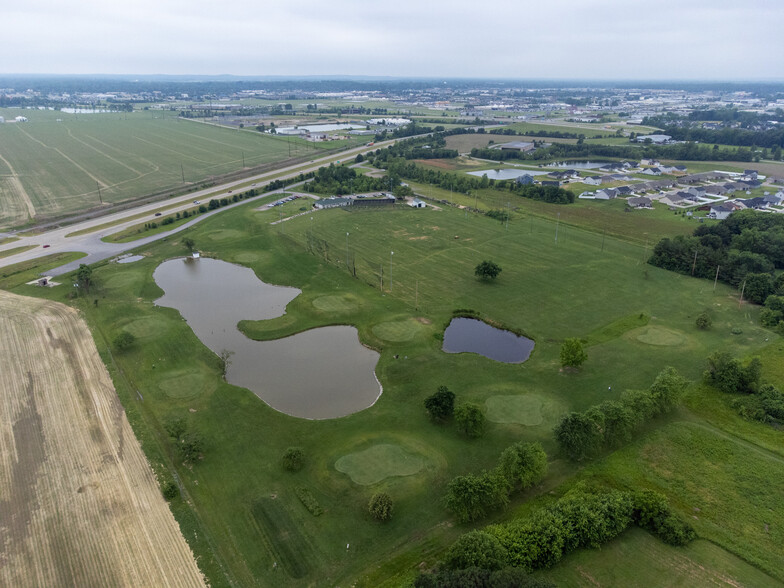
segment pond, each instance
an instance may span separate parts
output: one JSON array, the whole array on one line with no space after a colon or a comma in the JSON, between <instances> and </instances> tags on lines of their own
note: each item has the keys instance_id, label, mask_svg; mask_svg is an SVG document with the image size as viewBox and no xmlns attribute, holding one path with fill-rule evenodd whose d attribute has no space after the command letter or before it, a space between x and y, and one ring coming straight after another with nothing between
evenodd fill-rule
<instances>
[{"instance_id":1,"label":"pond","mask_svg":"<svg viewBox=\"0 0 784 588\"><path fill-rule=\"evenodd\" d=\"M299 289L268 284L258 279L251 269L214 259L204 258L197 260L173 259L160 264L153 273L154 280L166 293L154 303L178 310L200 340L218 356L225 350L232 352L226 378L229 383L249 389L271 407L292 416L311 419L325 419L345 416L372 406L381 394L381 388L374 371L379 357L378 353L363 346L354 327L346 326L321 327L273 341L253 341L236 329L239 320L259 320L275 318L285 314L286 305L301 293Z\"/></svg>"},{"instance_id":2,"label":"pond","mask_svg":"<svg viewBox=\"0 0 784 588\"><path fill-rule=\"evenodd\" d=\"M554 162L546 165L543 167L552 168L575 169L598 169L608 162L575 161L563 161L561 162Z\"/></svg>"},{"instance_id":3,"label":"pond","mask_svg":"<svg viewBox=\"0 0 784 588\"><path fill-rule=\"evenodd\" d=\"M453 318L444 333L442 350L448 353L458 353L465 352L476 353L493 360L505 363L522 363L528 359L534 347L534 341L506 330L496 328L480 320L468 318Z\"/></svg>"},{"instance_id":4,"label":"pond","mask_svg":"<svg viewBox=\"0 0 784 588\"><path fill-rule=\"evenodd\" d=\"M546 175L548 172L532 170L514 169L501 169L497 170L492 169L488 170L483 170L468 172L468 175L479 177L481 177L486 174L488 179L497 180L501 180L516 179L516 178L527 174L533 176Z\"/></svg>"}]
</instances>

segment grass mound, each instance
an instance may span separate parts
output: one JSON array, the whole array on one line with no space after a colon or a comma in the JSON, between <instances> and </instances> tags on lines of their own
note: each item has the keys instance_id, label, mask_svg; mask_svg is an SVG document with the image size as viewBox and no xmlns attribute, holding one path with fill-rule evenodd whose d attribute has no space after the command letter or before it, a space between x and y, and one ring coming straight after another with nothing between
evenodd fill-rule
<instances>
[{"instance_id":1,"label":"grass mound","mask_svg":"<svg viewBox=\"0 0 784 588\"><path fill-rule=\"evenodd\" d=\"M676 330L658 326L650 326L639 329L633 332L637 341L648 345L659 346L675 346L682 345L686 340L686 336L682 333Z\"/></svg>"},{"instance_id":2,"label":"grass mound","mask_svg":"<svg viewBox=\"0 0 784 588\"><path fill-rule=\"evenodd\" d=\"M346 474L358 485L371 485L393 476L407 476L415 474L422 470L425 464L424 460L420 457L407 451L398 445L388 444L379 444L362 451L345 455L337 460L335 464L336 470Z\"/></svg>"},{"instance_id":3,"label":"grass mound","mask_svg":"<svg viewBox=\"0 0 784 588\"><path fill-rule=\"evenodd\" d=\"M650 315L643 313L634 313L612 322L590 333L584 337L587 346L591 346L606 342L616 338L633 329L646 326L650 319Z\"/></svg>"},{"instance_id":4,"label":"grass mound","mask_svg":"<svg viewBox=\"0 0 784 588\"><path fill-rule=\"evenodd\" d=\"M233 256L234 260L240 263L252 263L258 261L262 258L263 254L258 252L248 251L240 252Z\"/></svg>"},{"instance_id":5,"label":"grass mound","mask_svg":"<svg viewBox=\"0 0 784 588\"><path fill-rule=\"evenodd\" d=\"M372 328L372 332L381 339L392 342L402 342L409 341L419 334L422 329L422 324L415 319L408 319L401 321L397 321L383 322L376 325Z\"/></svg>"},{"instance_id":6,"label":"grass mound","mask_svg":"<svg viewBox=\"0 0 784 588\"><path fill-rule=\"evenodd\" d=\"M164 333L166 329L165 322L156 317L144 317L135 320L125 326L124 328L138 339L153 338Z\"/></svg>"},{"instance_id":7,"label":"grass mound","mask_svg":"<svg viewBox=\"0 0 784 588\"><path fill-rule=\"evenodd\" d=\"M546 422L555 422L561 410L560 406L552 400L537 394L527 394L523 395L498 395L489 397L485 402L487 419L493 422L506 424L510 423L528 426L539 426Z\"/></svg>"},{"instance_id":8,"label":"grass mound","mask_svg":"<svg viewBox=\"0 0 784 588\"><path fill-rule=\"evenodd\" d=\"M347 312L355 310L357 306L357 303L353 296L345 295L328 295L315 298L312 303L315 308L321 311L328 312Z\"/></svg>"},{"instance_id":9,"label":"grass mound","mask_svg":"<svg viewBox=\"0 0 784 588\"><path fill-rule=\"evenodd\" d=\"M215 387L215 381L205 373L200 371L190 372L180 370L171 373L163 378L157 386L170 398L175 399L187 399L194 398L206 392L211 392Z\"/></svg>"}]
</instances>

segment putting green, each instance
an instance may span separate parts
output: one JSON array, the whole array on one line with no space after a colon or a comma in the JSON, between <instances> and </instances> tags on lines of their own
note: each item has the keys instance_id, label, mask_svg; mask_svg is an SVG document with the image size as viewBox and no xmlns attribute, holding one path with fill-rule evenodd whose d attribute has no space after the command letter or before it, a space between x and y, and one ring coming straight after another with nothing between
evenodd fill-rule
<instances>
[{"instance_id":1,"label":"putting green","mask_svg":"<svg viewBox=\"0 0 784 588\"><path fill-rule=\"evenodd\" d=\"M181 370L168 373L157 385L169 398L176 399L190 399L196 397L205 392L212 392L215 388L215 381L204 372L198 371L197 372Z\"/></svg>"},{"instance_id":2,"label":"putting green","mask_svg":"<svg viewBox=\"0 0 784 588\"><path fill-rule=\"evenodd\" d=\"M544 422L543 409L546 400L537 395L531 394L524 395L504 395L492 396L486 400L487 420L498 423L514 423L526 426L535 426L540 425Z\"/></svg>"},{"instance_id":3,"label":"putting green","mask_svg":"<svg viewBox=\"0 0 784 588\"><path fill-rule=\"evenodd\" d=\"M247 237L247 234L243 231L235 229L221 229L214 231L210 232L205 235L206 238L216 241L238 240L241 238Z\"/></svg>"},{"instance_id":4,"label":"putting green","mask_svg":"<svg viewBox=\"0 0 784 588\"><path fill-rule=\"evenodd\" d=\"M124 273L119 273L112 276L104 283L104 287L110 289L115 289L126 288L141 278L138 273L132 272L126 272Z\"/></svg>"},{"instance_id":5,"label":"putting green","mask_svg":"<svg viewBox=\"0 0 784 588\"><path fill-rule=\"evenodd\" d=\"M401 321L393 321L380 323L372 327L372 332L381 339L392 342L404 342L412 339L421 332L423 324L412 318Z\"/></svg>"},{"instance_id":6,"label":"putting green","mask_svg":"<svg viewBox=\"0 0 784 588\"><path fill-rule=\"evenodd\" d=\"M407 451L398 445L388 444L379 444L362 451L345 455L338 459L335 463L336 470L346 474L357 484L364 486L374 484L392 476L407 476L415 474L424 468L425 460L421 457Z\"/></svg>"},{"instance_id":7,"label":"putting green","mask_svg":"<svg viewBox=\"0 0 784 588\"><path fill-rule=\"evenodd\" d=\"M143 339L157 336L163 333L166 329L166 323L167 322L155 317L145 317L133 321L125 326L124 329L139 339Z\"/></svg>"},{"instance_id":8,"label":"putting green","mask_svg":"<svg viewBox=\"0 0 784 588\"><path fill-rule=\"evenodd\" d=\"M676 346L681 345L686 342L686 335L679 331L659 326L647 326L630 332L639 342L650 345L657 346Z\"/></svg>"},{"instance_id":9,"label":"putting green","mask_svg":"<svg viewBox=\"0 0 784 588\"><path fill-rule=\"evenodd\" d=\"M316 309L327 312L346 312L355 310L357 306L357 301L352 295L328 295L319 297L313 300L312 304Z\"/></svg>"},{"instance_id":10,"label":"putting green","mask_svg":"<svg viewBox=\"0 0 784 588\"><path fill-rule=\"evenodd\" d=\"M238 253L234 256L234 260L241 263L250 263L258 261L264 257L262 253L258 252L248 251Z\"/></svg>"}]
</instances>

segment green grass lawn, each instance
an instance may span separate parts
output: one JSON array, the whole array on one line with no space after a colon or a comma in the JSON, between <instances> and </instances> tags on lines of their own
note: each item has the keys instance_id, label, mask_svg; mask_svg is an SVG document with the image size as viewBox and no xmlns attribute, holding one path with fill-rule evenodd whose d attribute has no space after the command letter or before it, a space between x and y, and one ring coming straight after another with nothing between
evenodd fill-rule
<instances>
[{"instance_id":1,"label":"green grass lawn","mask_svg":"<svg viewBox=\"0 0 784 588\"><path fill-rule=\"evenodd\" d=\"M541 441L553 465L545 483L487 522L514 517L536 493L544 494L575 475L604 480L611 485L662 488L681 513L700 505L699 535L769 573L780 552L780 513L767 514L766 508L782 498L780 489L766 490L767 471L779 473L779 462L715 432L719 428L687 405L677 421L670 422L624 449L583 469L560 460L552 436L552 427L562 413L618 397L624 389L646 388L665 365L672 365L693 381L700 377L705 356L720 348L741 356L764 351L774 364L780 339L757 325L758 308L738 305L736 292L724 285L678 275L644 264L646 246L631 234L645 225L636 214L615 212L611 205L591 216L579 205L557 207L523 200L510 225L459 209L324 210L270 224L308 204L296 203L262 212L254 202L209 218L167 241L143 247L144 259L126 266L105 262L95 266L93 291L70 302L84 311L135 431L161 479L177 474L189 500L175 499L172 508L212 585L404 586L423 562L431 566L458 535L471 527L456 525L440 502L451 477L492 467L505 447L520 440ZM376 372L384 392L373 407L344 418L322 421L299 420L274 411L248 391L224 383L218 358L199 341L177 311L152 304L162 293L151 277L159 262L185 253L181 241L190 236L203 254L246 265L268 283L296 286L302 290L279 319L240 322L241 330L255 339L270 339L329 324L355 324L363 343L381 352ZM456 309L472 309L481 317L534 338L537 346L524 364L501 364L474 354L443 354L440 337ZM460 400L484 405L489 418L486 436L472 442L459 436L452 425L434 425L427 419L422 401L441 385L448 385ZM712 567L707 573L734 574L751 585L763 575L722 552L671 550L632 534L631 552L672 553ZM181 464L163 425L176 416L205 436L204 458L189 468ZM588 339L588 360L579 372L561 372L558 357L560 342L568 336ZM365 510L371 494L384 490L394 498L395 515L386 525L373 521ZM19 293L63 300L70 289L40 289L20 285L21 273L0 284ZM304 448L306 466L296 474L283 470L279 458L290 445ZM504 268L495 282L480 282L473 275L475 265L488 258ZM121 354L108 345L123 329L137 335L137 345ZM693 323L697 314L709 308L714 328L700 332ZM626 241L599 232L608 218L621 225ZM300 499L304 487L325 512L315 517ZM661 218L661 232L677 233L675 220ZM710 481L704 492L691 479ZM566 561L563 578L577 569ZM227 285L225 304L232 304L231 285Z\"/></svg>"}]
</instances>

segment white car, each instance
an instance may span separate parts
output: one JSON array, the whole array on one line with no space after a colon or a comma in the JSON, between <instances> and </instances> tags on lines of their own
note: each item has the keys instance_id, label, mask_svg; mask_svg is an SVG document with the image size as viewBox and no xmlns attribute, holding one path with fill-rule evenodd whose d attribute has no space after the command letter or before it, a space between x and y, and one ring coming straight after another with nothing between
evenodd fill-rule
<instances>
[{"instance_id":1,"label":"white car","mask_svg":"<svg viewBox=\"0 0 784 588\"><path fill-rule=\"evenodd\" d=\"M196 200L194 200L193 203L194 204L198 205L199 203L200 205L200 201Z\"/></svg>"}]
</instances>

